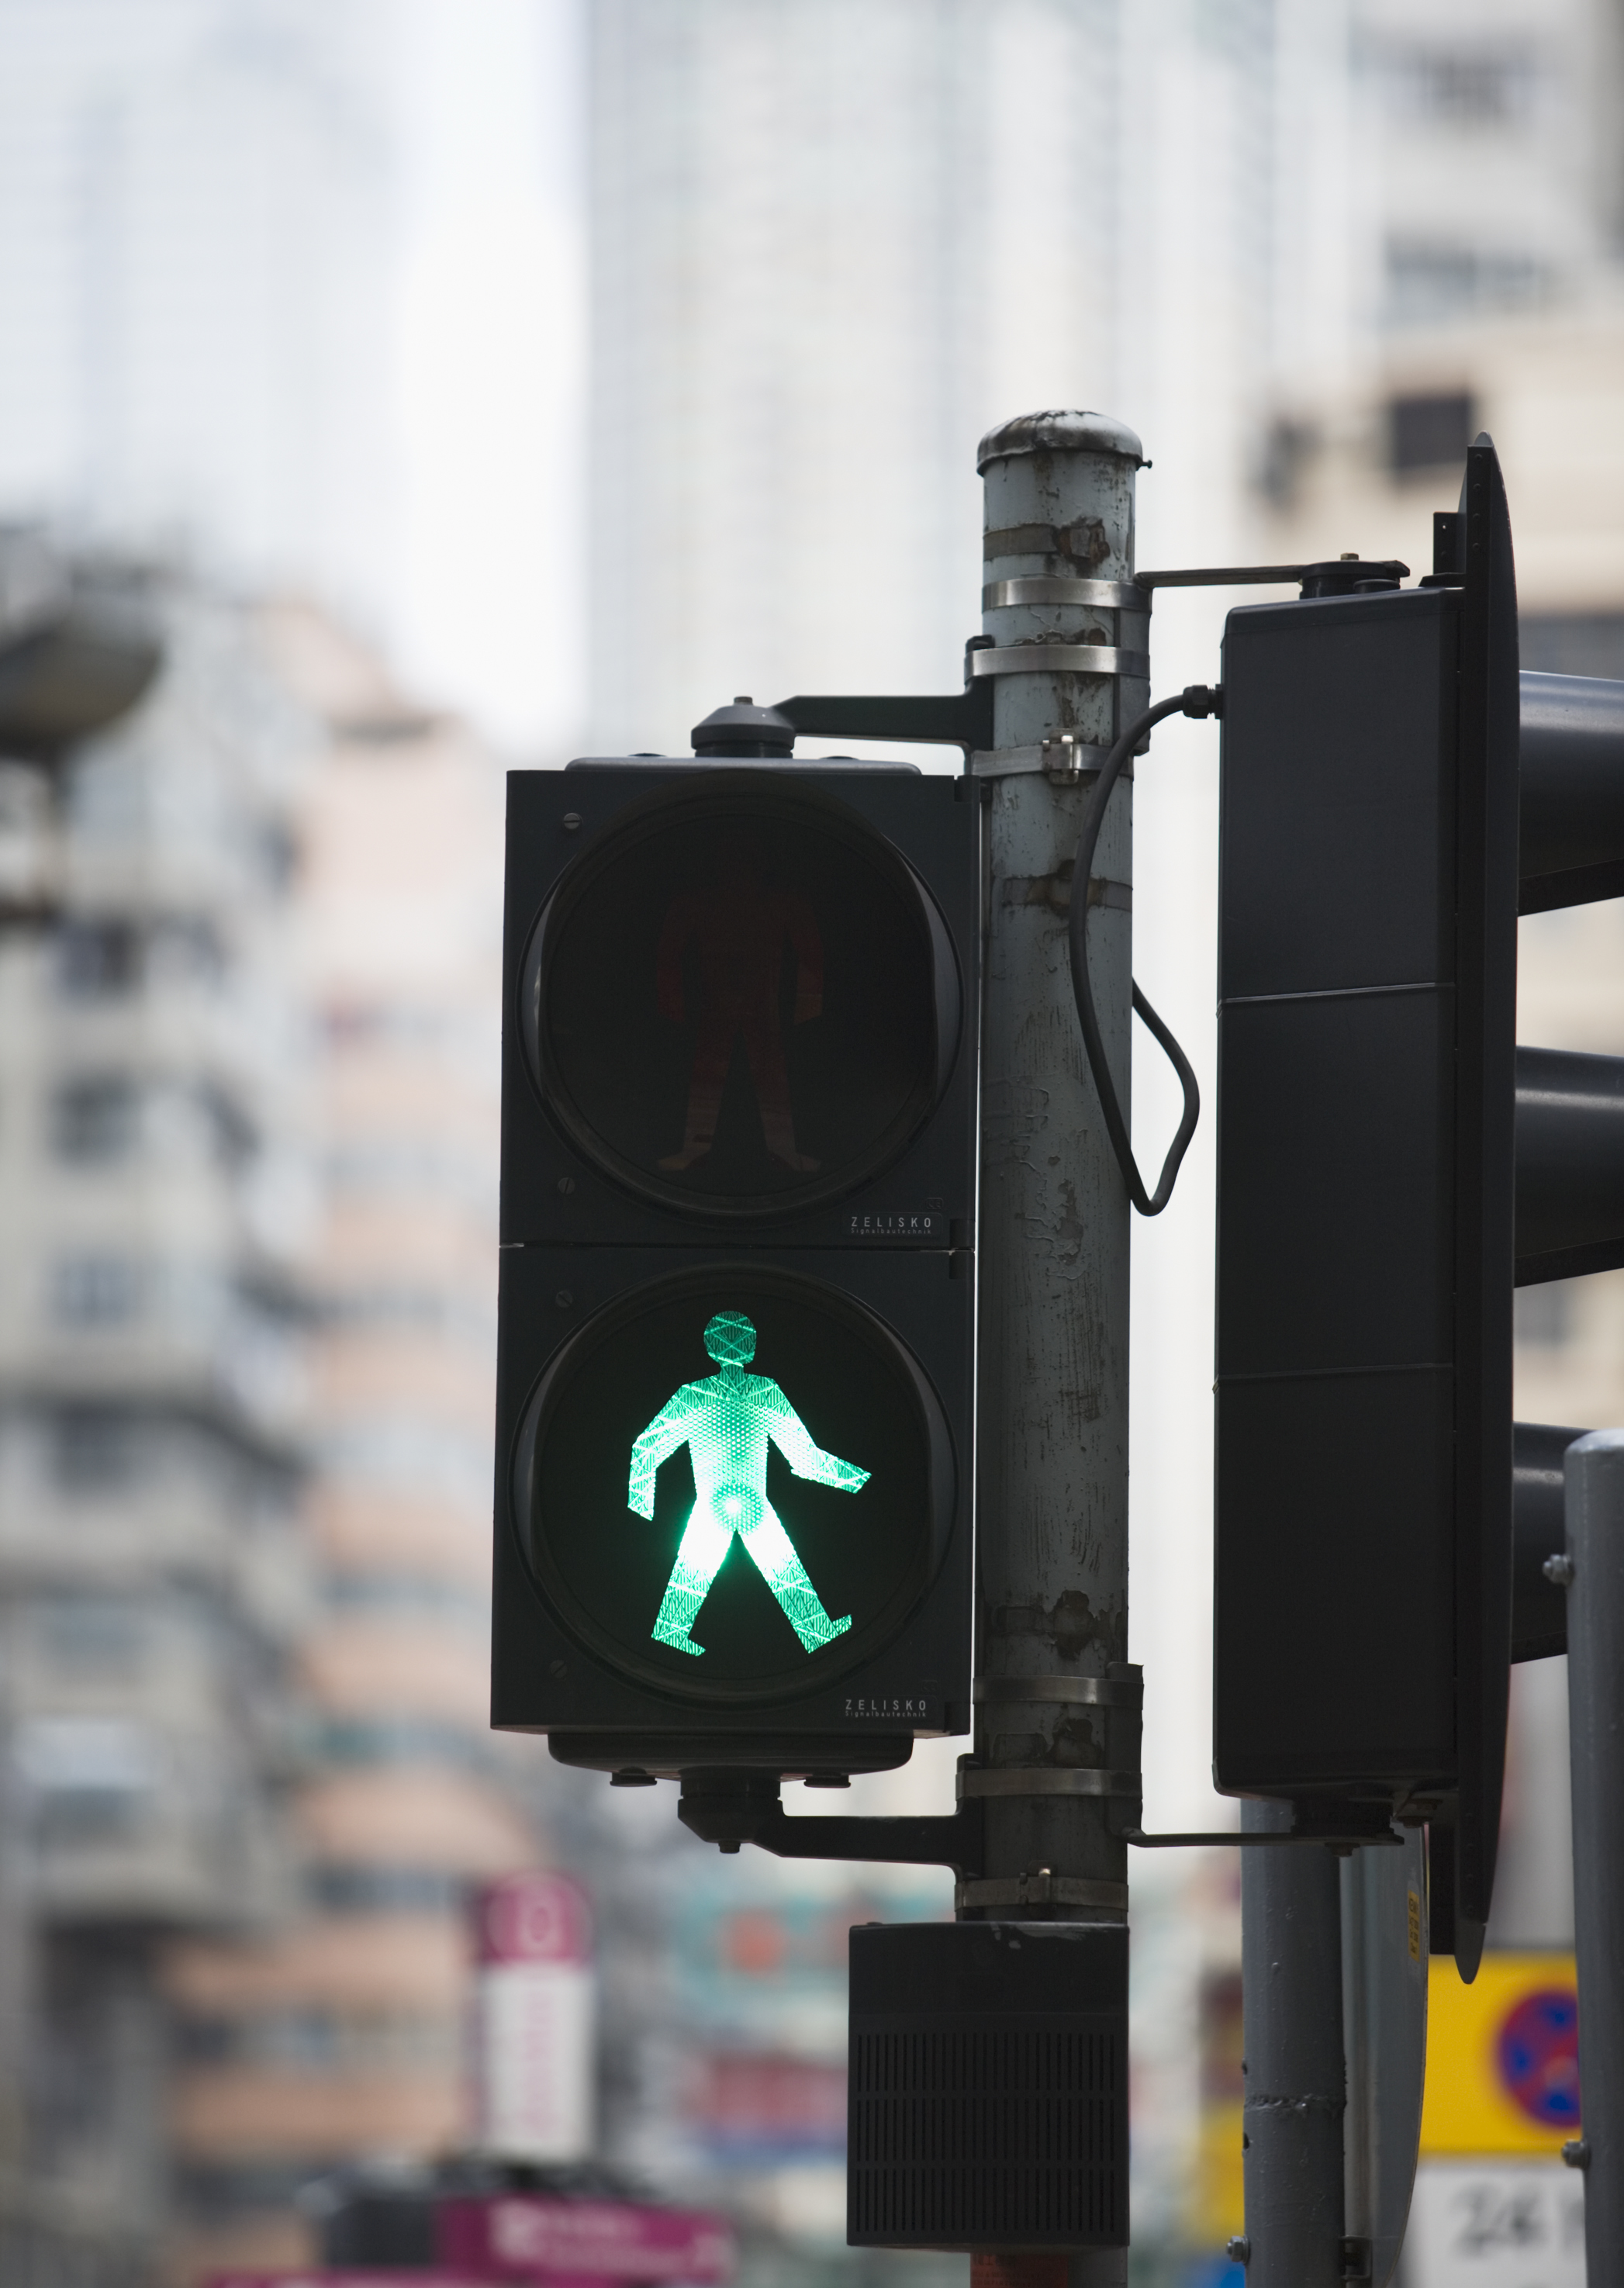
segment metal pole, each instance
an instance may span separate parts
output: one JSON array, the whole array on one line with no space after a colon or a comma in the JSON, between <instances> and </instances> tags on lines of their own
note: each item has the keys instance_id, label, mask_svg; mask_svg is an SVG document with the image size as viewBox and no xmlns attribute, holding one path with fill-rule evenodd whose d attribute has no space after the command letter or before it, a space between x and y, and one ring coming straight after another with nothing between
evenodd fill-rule
<instances>
[{"instance_id":1,"label":"metal pole","mask_svg":"<svg viewBox=\"0 0 1624 2288\"><path fill-rule=\"evenodd\" d=\"M1567 1585L1572 1792L1582 2137L1563 2153L1585 2171L1586 2272L1592 2288L1612 2288L1624 2280L1624 1430L1593 1432L1568 1448L1565 1462L1566 1553L1552 1561L1552 1574Z\"/></svg>"},{"instance_id":2,"label":"metal pole","mask_svg":"<svg viewBox=\"0 0 1624 2288\"><path fill-rule=\"evenodd\" d=\"M1340 2288L1343 2278L1345 2085L1339 1862L1328 1849L1307 1846L1241 1851L1244 2065L1243 2158L1246 2228L1247 2288ZM1253 1799L1243 1804L1242 1828L1248 1832L1279 1831L1291 1825L1290 1805Z\"/></svg>"},{"instance_id":3,"label":"metal pole","mask_svg":"<svg viewBox=\"0 0 1624 2288\"><path fill-rule=\"evenodd\" d=\"M1125 1847L1107 1831L1107 1672L1127 1657L1129 1206L1086 1067L1069 974L1066 934L1071 869L1089 786L1119 726L1148 703L1148 598L1133 590L1134 489L1143 449L1132 431L1100 414L1060 411L1016 418L983 439L977 463L985 479L984 652L971 656L994 673L994 752L976 759L990 795L983 1044L983 1140L979 1224L978 1566L982 1590L977 1763L965 1785L986 1798L986 1880L960 1887L961 1913L1121 1921L1127 1908ZM1089 944L1099 1020L1122 1101L1129 1102L1131 932L1131 786L1123 774L1098 843Z\"/></svg>"},{"instance_id":4,"label":"metal pole","mask_svg":"<svg viewBox=\"0 0 1624 2288\"><path fill-rule=\"evenodd\" d=\"M1128 1905L1125 1846L1108 1831L1112 1764L1137 1766L1137 1686L1110 1673L1127 1660L1129 1205L1088 1073L1071 984L1067 945L1071 871L1089 786L1119 727L1148 704L1148 597L1132 588L1135 477L1145 456L1134 433L1103 415L1060 411L1017 418L983 439L977 461L985 480L984 640L974 666L994 675L994 751L974 761L987 790L981 1191L979 1203L978 1562L980 1593L976 1756L961 1785L984 1799L984 1873L958 1887L957 1911L971 1918L1124 1921ZM1089 949L1100 1029L1122 1103L1129 1101L1131 789L1126 772L1113 794L1096 855ZM1067 2288L1121 2288L1127 2248L1106 2246L1058 2257L977 2256L976 2278L1035 2282L1062 2264Z\"/></svg>"}]
</instances>

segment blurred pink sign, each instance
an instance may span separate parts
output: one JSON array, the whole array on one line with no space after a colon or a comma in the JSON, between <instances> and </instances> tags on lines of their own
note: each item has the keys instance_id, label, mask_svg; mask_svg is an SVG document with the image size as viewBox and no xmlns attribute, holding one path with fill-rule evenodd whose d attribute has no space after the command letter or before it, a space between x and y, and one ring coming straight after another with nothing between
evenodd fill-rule
<instances>
[{"instance_id":1,"label":"blurred pink sign","mask_svg":"<svg viewBox=\"0 0 1624 2288\"><path fill-rule=\"evenodd\" d=\"M447 2201L439 2210L441 2263L507 2278L539 2274L557 2288L567 2278L597 2288L605 2281L722 2283L732 2278L735 2254L733 2230L718 2214L612 2202L568 2200L527 2196L501 2196L487 2200Z\"/></svg>"},{"instance_id":2,"label":"blurred pink sign","mask_svg":"<svg viewBox=\"0 0 1624 2288\"><path fill-rule=\"evenodd\" d=\"M208 2276L204 2288L489 2288L489 2282L467 2274L438 2271L375 2269L322 2269L318 2268L289 2271L225 2272Z\"/></svg>"},{"instance_id":3,"label":"blurred pink sign","mask_svg":"<svg viewBox=\"0 0 1624 2288\"><path fill-rule=\"evenodd\" d=\"M511 1875L486 1887L479 1895L477 1927L479 1956L481 1963L567 1963L584 1966L591 1961L591 1925L587 1900L578 1886L565 1877L548 1872L529 1871Z\"/></svg>"}]
</instances>

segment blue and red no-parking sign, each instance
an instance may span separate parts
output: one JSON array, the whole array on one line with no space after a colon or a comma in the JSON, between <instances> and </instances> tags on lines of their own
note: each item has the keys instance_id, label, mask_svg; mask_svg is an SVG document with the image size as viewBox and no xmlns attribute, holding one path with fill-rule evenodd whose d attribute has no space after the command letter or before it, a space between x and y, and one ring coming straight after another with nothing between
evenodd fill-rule
<instances>
[{"instance_id":1,"label":"blue and red no-parking sign","mask_svg":"<svg viewBox=\"0 0 1624 2288\"><path fill-rule=\"evenodd\" d=\"M1504 2087L1517 2106L1533 2120L1549 2128L1575 2132L1580 2121L1576 1994L1570 1989L1549 1987L1523 1996L1504 2018L1496 2046L1496 2063Z\"/></svg>"}]
</instances>

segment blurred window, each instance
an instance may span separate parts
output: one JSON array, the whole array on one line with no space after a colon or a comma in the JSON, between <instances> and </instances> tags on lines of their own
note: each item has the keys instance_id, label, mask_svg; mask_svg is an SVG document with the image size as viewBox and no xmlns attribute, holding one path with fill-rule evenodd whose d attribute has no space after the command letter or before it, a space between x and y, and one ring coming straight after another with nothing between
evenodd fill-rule
<instances>
[{"instance_id":1,"label":"blurred window","mask_svg":"<svg viewBox=\"0 0 1624 2288\"><path fill-rule=\"evenodd\" d=\"M252 1120L230 1092L211 1079L199 1083L198 1096L204 1115L210 1124L214 1151L223 1164L238 1169L251 1158L258 1146L258 1136Z\"/></svg>"},{"instance_id":2,"label":"blurred window","mask_svg":"<svg viewBox=\"0 0 1624 2288\"><path fill-rule=\"evenodd\" d=\"M59 1085L52 1100L51 1132L53 1150L58 1157L76 1164L104 1164L129 1156L137 1140L140 1100L138 1085L128 1075L85 1075Z\"/></svg>"},{"instance_id":3,"label":"blurred window","mask_svg":"<svg viewBox=\"0 0 1624 2288\"><path fill-rule=\"evenodd\" d=\"M105 1328L129 1324L139 1315L144 1283L141 1267L131 1258L109 1253L89 1253L62 1258L55 1267L52 1283L53 1315L60 1324L75 1328Z\"/></svg>"},{"instance_id":4,"label":"blurred window","mask_svg":"<svg viewBox=\"0 0 1624 2288\"><path fill-rule=\"evenodd\" d=\"M1288 512L1297 501L1303 481L1321 448L1320 433L1312 424L1283 414L1271 420L1264 435L1256 473L1259 490L1279 512Z\"/></svg>"},{"instance_id":5,"label":"blurred window","mask_svg":"<svg viewBox=\"0 0 1624 2288\"><path fill-rule=\"evenodd\" d=\"M327 1719L317 1728L316 1744L324 1760L345 1764L426 1763L449 1764L460 1769L487 1769L495 1761L487 1735L427 1720L382 1717L368 1719Z\"/></svg>"},{"instance_id":6,"label":"blurred window","mask_svg":"<svg viewBox=\"0 0 1624 2288\"><path fill-rule=\"evenodd\" d=\"M324 1593L329 1606L341 1611L388 1612L449 1619L488 1627L490 1617L489 1593L461 1583L404 1573L344 1572L328 1576Z\"/></svg>"},{"instance_id":7,"label":"blurred window","mask_svg":"<svg viewBox=\"0 0 1624 2288\"><path fill-rule=\"evenodd\" d=\"M126 1411L104 1407L86 1406L66 1409L58 1414L53 1424L53 1462L57 1482L71 1491L93 1492L123 1490L136 1479L145 1453L141 1426Z\"/></svg>"},{"instance_id":8,"label":"blurred window","mask_svg":"<svg viewBox=\"0 0 1624 2288\"><path fill-rule=\"evenodd\" d=\"M169 984L199 982L213 985L221 980L226 967L225 948L215 923L207 917L169 916L153 927L150 951L150 970L154 981Z\"/></svg>"},{"instance_id":9,"label":"blurred window","mask_svg":"<svg viewBox=\"0 0 1624 2288\"><path fill-rule=\"evenodd\" d=\"M209 2220L235 2221L245 2213L296 2208L299 2194L307 2192L312 2180L310 2161L301 2158L288 2162L254 2161L209 2165L195 2163L176 2168L172 2180L186 2211Z\"/></svg>"},{"instance_id":10,"label":"blurred window","mask_svg":"<svg viewBox=\"0 0 1624 2288\"><path fill-rule=\"evenodd\" d=\"M438 1328L448 1315L447 1299L439 1290L379 1286L347 1291L335 1305L332 1315L346 1325L365 1326Z\"/></svg>"},{"instance_id":11,"label":"blurred window","mask_svg":"<svg viewBox=\"0 0 1624 2288\"><path fill-rule=\"evenodd\" d=\"M122 1719L56 1716L27 1719L17 1728L13 1752L19 1771L33 1801L37 1830L43 1843L66 1846L99 1844L126 1839L141 1824L152 1804L160 1779L158 1756L146 1728Z\"/></svg>"},{"instance_id":12,"label":"blurred window","mask_svg":"<svg viewBox=\"0 0 1624 2288\"><path fill-rule=\"evenodd\" d=\"M40 1600L32 1611L39 1644L49 1663L59 1669L100 1677L130 1677L139 1666L145 1648L146 1617L139 1605L130 1599L83 1593Z\"/></svg>"},{"instance_id":13,"label":"blurred window","mask_svg":"<svg viewBox=\"0 0 1624 2288\"><path fill-rule=\"evenodd\" d=\"M248 2015L192 2018L181 2021L178 2046L185 2063L269 2065L306 2071L443 2069L459 2062L461 2028L455 2016L425 2013L381 2012L352 2014L314 2007L269 2011Z\"/></svg>"},{"instance_id":14,"label":"blurred window","mask_svg":"<svg viewBox=\"0 0 1624 2288\"><path fill-rule=\"evenodd\" d=\"M143 969L143 938L138 925L126 921L78 921L66 924L58 941L59 974L62 990L72 998L91 999L131 994L140 985Z\"/></svg>"},{"instance_id":15,"label":"blurred window","mask_svg":"<svg viewBox=\"0 0 1624 2288\"><path fill-rule=\"evenodd\" d=\"M1469 393L1458 392L1397 395L1388 405L1389 463L1392 473L1398 475L1462 464L1475 433L1473 400Z\"/></svg>"},{"instance_id":16,"label":"blurred window","mask_svg":"<svg viewBox=\"0 0 1624 2288\"><path fill-rule=\"evenodd\" d=\"M1534 1348L1557 1348L1569 1342L1573 1332L1573 1282L1553 1281L1517 1290L1514 1303L1515 1341L1520 1346Z\"/></svg>"},{"instance_id":17,"label":"blurred window","mask_svg":"<svg viewBox=\"0 0 1624 2288\"><path fill-rule=\"evenodd\" d=\"M36 910L57 886L59 871L54 830L52 793L47 775L35 767L0 760L0 907Z\"/></svg>"},{"instance_id":18,"label":"blurred window","mask_svg":"<svg viewBox=\"0 0 1624 2288\"><path fill-rule=\"evenodd\" d=\"M368 1914L376 1912L460 1913L465 1903L467 1886L462 1878L443 1870L403 1866L331 1863L312 1867L306 1879L312 1903L338 1914Z\"/></svg>"},{"instance_id":19,"label":"blurred window","mask_svg":"<svg viewBox=\"0 0 1624 2288\"><path fill-rule=\"evenodd\" d=\"M1479 310L1526 308L1545 300L1553 283L1548 266L1537 257L1517 250L1486 248L1456 242L1396 238L1389 242L1385 254L1387 316L1397 325L1422 324Z\"/></svg>"},{"instance_id":20,"label":"blurred window","mask_svg":"<svg viewBox=\"0 0 1624 2288\"><path fill-rule=\"evenodd\" d=\"M1415 48L1397 59L1398 85L1404 107L1414 115L1450 128L1501 127L1521 123L1530 113L1536 76L1533 57L1525 51L1508 48Z\"/></svg>"}]
</instances>

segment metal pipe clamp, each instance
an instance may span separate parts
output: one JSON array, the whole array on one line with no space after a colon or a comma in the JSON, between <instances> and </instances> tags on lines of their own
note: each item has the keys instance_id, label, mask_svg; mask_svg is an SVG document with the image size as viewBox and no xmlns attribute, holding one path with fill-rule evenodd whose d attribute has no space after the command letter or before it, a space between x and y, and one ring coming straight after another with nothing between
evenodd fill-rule
<instances>
[{"instance_id":1,"label":"metal pipe clamp","mask_svg":"<svg viewBox=\"0 0 1624 2288\"><path fill-rule=\"evenodd\" d=\"M969 655L972 678L1005 674L1068 672L1149 679L1150 660L1148 653L1111 646L1038 642L978 649Z\"/></svg>"},{"instance_id":2,"label":"metal pipe clamp","mask_svg":"<svg viewBox=\"0 0 1624 2288\"><path fill-rule=\"evenodd\" d=\"M1135 1708L1142 1704L1143 1678L1113 1679L1084 1675L1040 1674L1028 1677L1003 1675L975 1679L971 1688L974 1702L1011 1701L1033 1704L1078 1705Z\"/></svg>"},{"instance_id":3,"label":"metal pipe clamp","mask_svg":"<svg viewBox=\"0 0 1624 2288\"><path fill-rule=\"evenodd\" d=\"M1131 584L1081 577L1056 576L1026 576L987 583L981 592L983 611L1026 606L1066 605L1148 614L1152 608L1152 592Z\"/></svg>"},{"instance_id":4,"label":"metal pipe clamp","mask_svg":"<svg viewBox=\"0 0 1624 2288\"><path fill-rule=\"evenodd\" d=\"M1132 1772L1040 1766L1036 1767L978 1767L959 1772L957 1792L960 1799L998 1797L1141 1797L1141 1776Z\"/></svg>"}]
</instances>

